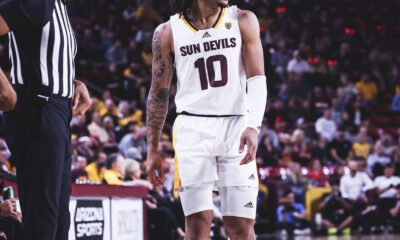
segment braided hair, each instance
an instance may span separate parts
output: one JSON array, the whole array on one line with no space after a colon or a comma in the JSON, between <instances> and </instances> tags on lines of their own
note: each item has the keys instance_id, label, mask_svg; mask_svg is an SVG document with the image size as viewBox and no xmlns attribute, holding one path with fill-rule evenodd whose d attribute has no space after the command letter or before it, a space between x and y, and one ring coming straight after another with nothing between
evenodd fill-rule
<instances>
[{"instance_id":1,"label":"braided hair","mask_svg":"<svg viewBox=\"0 0 400 240\"><path fill-rule=\"evenodd\" d=\"M172 15L176 14L177 13L181 13L185 11L187 9L191 7L194 1L195 0L170 0L169 3L171 14Z\"/></svg>"}]
</instances>

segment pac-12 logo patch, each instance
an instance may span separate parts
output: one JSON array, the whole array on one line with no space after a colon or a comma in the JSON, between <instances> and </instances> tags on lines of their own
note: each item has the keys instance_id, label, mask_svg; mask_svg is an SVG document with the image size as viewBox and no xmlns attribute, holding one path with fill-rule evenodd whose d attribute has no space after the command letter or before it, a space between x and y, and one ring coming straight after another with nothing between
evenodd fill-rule
<instances>
[{"instance_id":1,"label":"pac-12 logo patch","mask_svg":"<svg viewBox=\"0 0 400 240\"><path fill-rule=\"evenodd\" d=\"M227 22L226 21L225 26L228 30L231 28L232 24L231 22Z\"/></svg>"}]
</instances>

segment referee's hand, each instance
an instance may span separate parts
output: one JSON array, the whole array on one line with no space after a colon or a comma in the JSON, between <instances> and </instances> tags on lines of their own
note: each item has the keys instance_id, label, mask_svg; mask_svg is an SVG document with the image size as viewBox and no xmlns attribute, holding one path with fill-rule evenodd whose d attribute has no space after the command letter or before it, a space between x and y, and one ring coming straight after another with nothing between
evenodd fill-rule
<instances>
[{"instance_id":1,"label":"referee's hand","mask_svg":"<svg viewBox=\"0 0 400 240\"><path fill-rule=\"evenodd\" d=\"M85 85L85 84L78 80L74 80L75 86L75 91L74 95L72 99L72 105L73 115L83 115L88 110L91 105L91 101L90 96L88 90Z\"/></svg>"}]
</instances>

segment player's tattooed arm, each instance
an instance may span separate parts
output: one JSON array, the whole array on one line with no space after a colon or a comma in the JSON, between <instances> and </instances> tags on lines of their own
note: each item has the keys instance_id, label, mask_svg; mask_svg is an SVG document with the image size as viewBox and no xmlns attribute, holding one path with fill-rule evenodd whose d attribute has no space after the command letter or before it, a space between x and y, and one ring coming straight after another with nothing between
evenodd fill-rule
<instances>
[{"instance_id":1,"label":"player's tattooed arm","mask_svg":"<svg viewBox=\"0 0 400 240\"><path fill-rule=\"evenodd\" d=\"M169 23L159 25L154 34L152 44L153 57L152 74L152 82L148 97L147 106L147 118L146 118L148 146L152 149L157 149L158 143L160 138L167 114L169 101L169 91L174 69L174 63L171 46L171 31Z\"/></svg>"}]
</instances>

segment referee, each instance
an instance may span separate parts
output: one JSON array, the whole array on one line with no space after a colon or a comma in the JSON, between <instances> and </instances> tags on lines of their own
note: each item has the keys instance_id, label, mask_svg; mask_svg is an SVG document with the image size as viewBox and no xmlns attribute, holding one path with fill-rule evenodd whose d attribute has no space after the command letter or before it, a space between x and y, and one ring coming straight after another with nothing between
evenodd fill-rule
<instances>
[{"instance_id":1,"label":"referee","mask_svg":"<svg viewBox=\"0 0 400 240\"><path fill-rule=\"evenodd\" d=\"M90 100L88 92L84 84L75 80L75 68L74 63L77 47L73 31L67 14L66 5L63 0L0 0L0 35L8 34L9 40L9 50L12 68L11 73L11 82L17 96L17 101L14 109L4 114L4 136L10 148L17 170L18 191L23 217L21 232L21 240L67 240L70 223L69 204L71 160L71 137L69 124L73 114L84 114L90 105ZM2 97L5 111L13 105L12 97L13 91L7 91L10 96Z\"/></svg>"}]
</instances>

